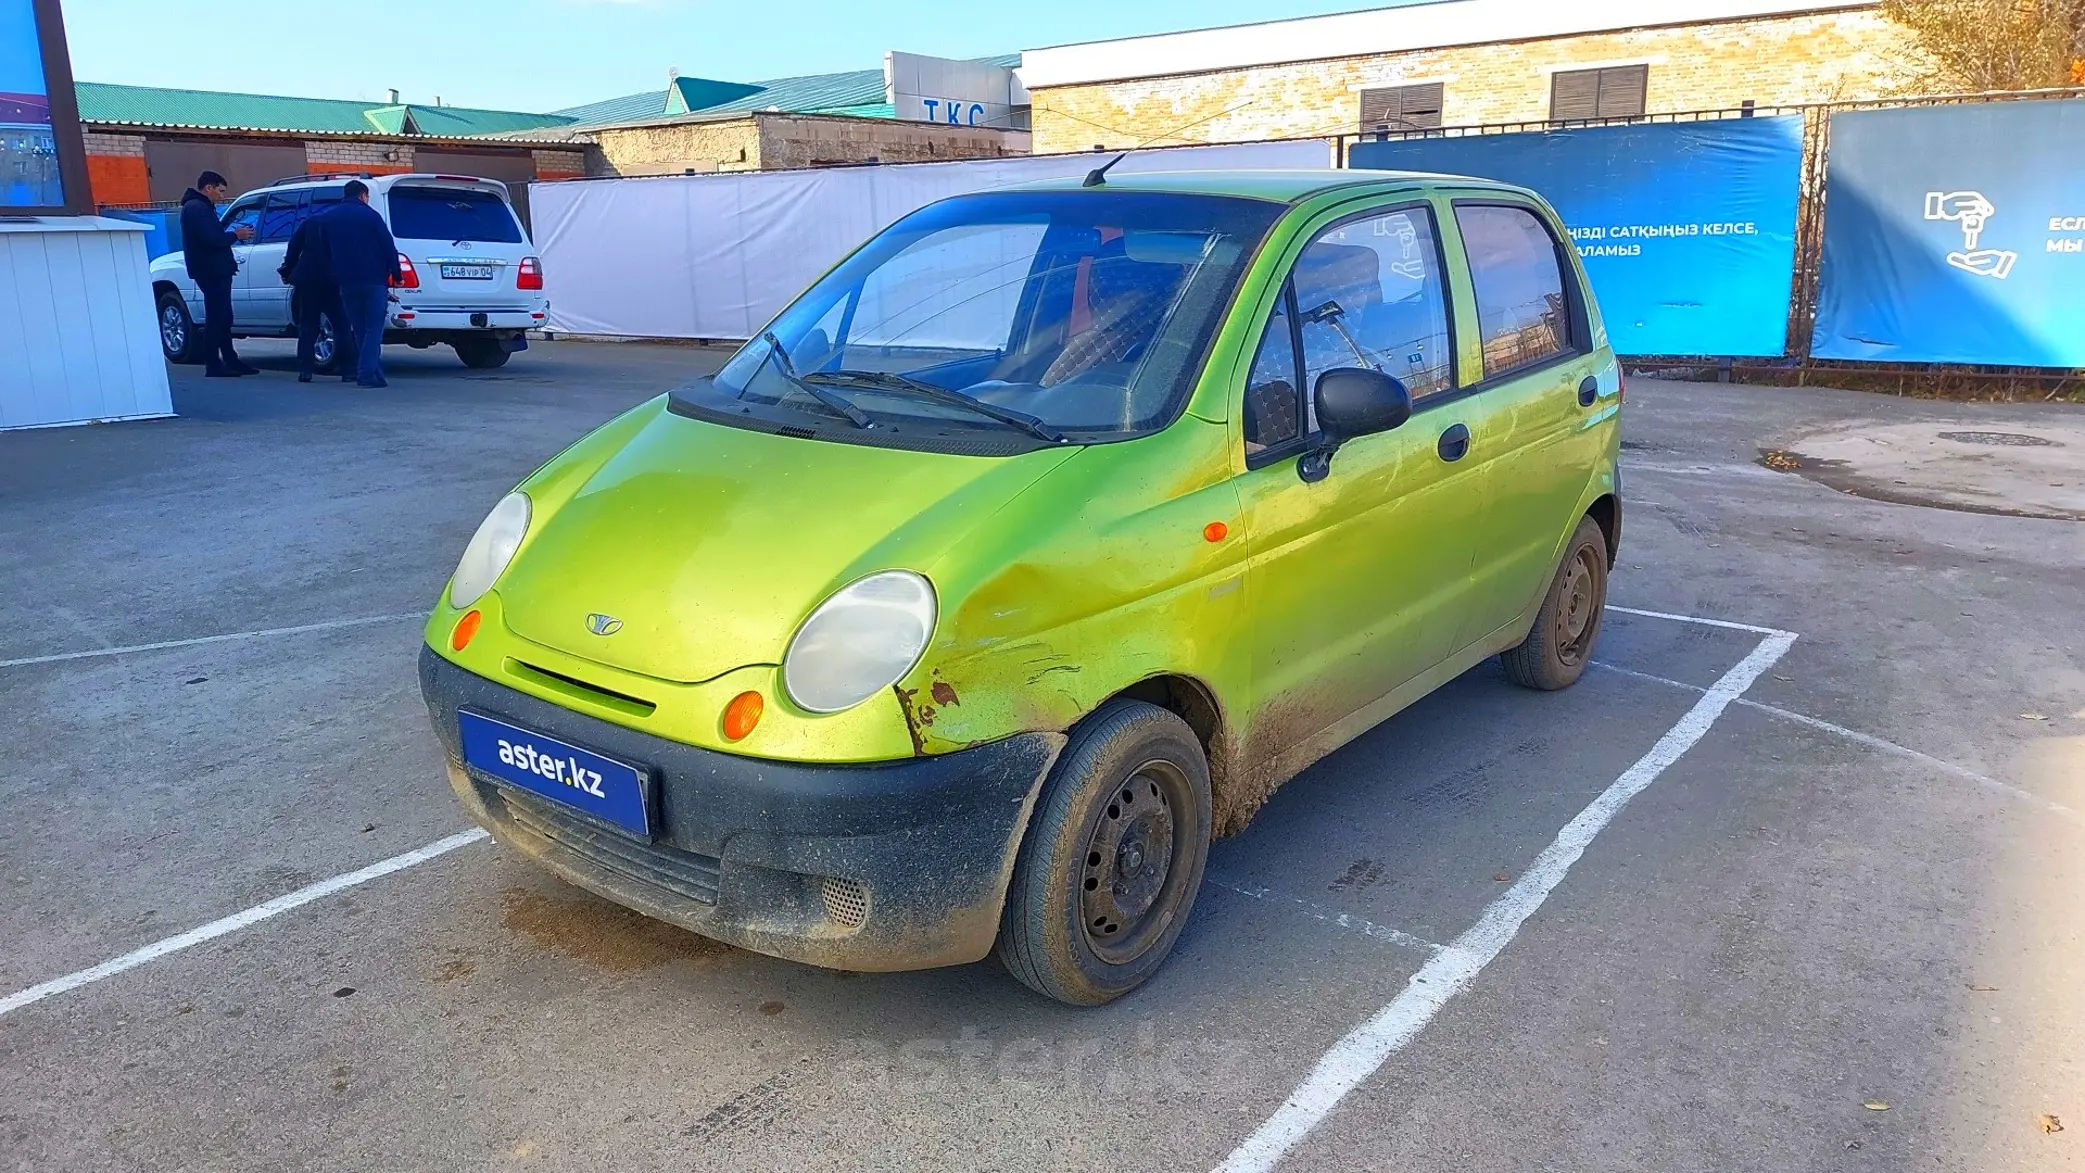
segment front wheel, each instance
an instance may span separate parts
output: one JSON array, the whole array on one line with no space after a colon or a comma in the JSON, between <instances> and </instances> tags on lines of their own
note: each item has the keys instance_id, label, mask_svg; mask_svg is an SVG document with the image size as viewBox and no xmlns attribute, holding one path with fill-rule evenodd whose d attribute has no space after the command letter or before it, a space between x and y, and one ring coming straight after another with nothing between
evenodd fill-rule
<instances>
[{"instance_id":1,"label":"front wheel","mask_svg":"<svg viewBox=\"0 0 2085 1173\"><path fill-rule=\"evenodd\" d=\"M1212 805L1207 760L1192 730L1175 714L1146 703L1123 700L1104 706L1078 727L1047 779L1014 869L997 944L997 955L1016 979L1047 996L1072 1005L1099 1005L1123 996L1154 975L1174 948L1202 882L1211 837Z\"/></svg>"},{"instance_id":2,"label":"front wheel","mask_svg":"<svg viewBox=\"0 0 2085 1173\"><path fill-rule=\"evenodd\" d=\"M474 369L489 369L501 367L509 360L510 353L499 339L490 337L461 339L453 344L457 354L465 366Z\"/></svg>"},{"instance_id":3,"label":"front wheel","mask_svg":"<svg viewBox=\"0 0 2085 1173\"><path fill-rule=\"evenodd\" d=\"M156 307L160 338L164 357L168 362L178 364L192 364L202 362L202 339L184 300L178 292L168 290L159 296Z\"/></svg>"},{"instance_id":4,"label":"front wheel","mask_svg":"<svg viewBox=\"0 0 2085 1173\"><path fill-rule=\"evenodd\" d=\"M1510 680L1522 686L1542 690L1560 690L1576 682L1588 664L1604 610L1608 573L1607 549L1604 533L1591 517L1581 519L1529 633L1522 643L1502 654L1501 661Z\"/></svg>"}]
</instances>

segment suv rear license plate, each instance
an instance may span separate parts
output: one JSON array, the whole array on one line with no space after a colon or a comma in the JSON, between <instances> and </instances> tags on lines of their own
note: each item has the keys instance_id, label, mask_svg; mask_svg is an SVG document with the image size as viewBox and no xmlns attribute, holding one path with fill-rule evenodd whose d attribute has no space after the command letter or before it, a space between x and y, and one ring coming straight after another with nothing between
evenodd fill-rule
<instances>
[{"instance_id":1,"label":"suv rear license plate","mask_svg":"<svg viewBox=\"0 0 2085 1173\"><path fill-rule=\"evenodd\" d=\"M465 764L495 779L552 800L644 838L650 838L647 775L638 767L465 710L458 715Z\"/></svg>"},{"instance_id":2,"label":"suv rear license plate","mask_svg":"<svg viewBox=\"0 0 2085 1173\"><path fill-rule=\"evenodd\" d=\"M441 264L440 275L445 279L492 280L497 275L497 267L489 265Z\"/></svg>"}]
</instances>

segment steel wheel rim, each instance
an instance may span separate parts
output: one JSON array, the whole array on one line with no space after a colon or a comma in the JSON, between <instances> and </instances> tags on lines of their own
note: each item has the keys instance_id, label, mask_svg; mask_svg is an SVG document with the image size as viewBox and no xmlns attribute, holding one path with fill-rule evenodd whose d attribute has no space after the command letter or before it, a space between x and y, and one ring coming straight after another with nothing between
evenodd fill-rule
<instances>
[{"instance_id":1,"label":"steel wheel rim","mask_svg":"<svg viewBox=\"0 0 2085 1173\"><path fill-rule=\"evenodd\" d=\"M161 308L160 323L163 347L170 354L179 354L185 347L187 328L182 311L174 305L166 305Z\"/></svg>"},{"instance_id":2,"label":"steel wheel rim","mask_svg":"<svg viewBox=\"0 0 2085 1173\"><path fill-rule=\"evenodd\" d=\"M1182 831L1196 825L1190 816L1193 791L1184 773L1172 763L1155 759L1140 766L1115 786L1096 813L1076 873L1080 924L1089 948L1103 961L1113 965L1130 964L1150 950L1167 933L1184 899L1194 845Z\"/></svg>"},{"instance_id":3,"label":"steel wheel rim","mask_svg":"<svg viewBox=\"0 0 2085 1173\"><path fill-rule=\"evenodd\" d=\"M1595 596L1598 569L1594 563L1594 551L1589 547L1580 547L1567 562L1564 569L1564 581L1556 617L1556 634L1559 659L1566 665L1576 665L1585 657L1597 627L1598 601Z\"/></svg>"},{"instance_id":4,"label":"steel wheel rim","mask_svg":"<svg viewBox=\"0 0 2085 1173\"><path fill-rule=\"evenodd\" d=\"M320 327L313 345L313 359L315 364L324 367L332 362L336 345L333 325L330 319L322 318Z\"/></svg>"}]
</instances>

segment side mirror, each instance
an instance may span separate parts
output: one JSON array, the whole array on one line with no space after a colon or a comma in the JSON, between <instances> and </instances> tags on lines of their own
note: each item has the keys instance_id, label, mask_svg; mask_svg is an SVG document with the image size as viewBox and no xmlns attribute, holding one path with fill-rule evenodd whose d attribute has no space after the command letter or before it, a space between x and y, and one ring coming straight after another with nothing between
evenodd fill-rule
<instances>
[{"instance_id":1,"label":"side mirror","mask_svg":"<svg viewBox=\"0 0 2085 1173\"><path fill-rule=\"evenodd\" d=\"M1321 444L1298 461L1298 473L1307 483L1321 480L1328 474L1332 455L1346 441L1362 436L1395 429L1406 422L1414 409L1409 391L1398 379L1376 370L1356 367L1343 367L1324 371L1314 387L1314 399Z\"/></svg>"}]
</instances>

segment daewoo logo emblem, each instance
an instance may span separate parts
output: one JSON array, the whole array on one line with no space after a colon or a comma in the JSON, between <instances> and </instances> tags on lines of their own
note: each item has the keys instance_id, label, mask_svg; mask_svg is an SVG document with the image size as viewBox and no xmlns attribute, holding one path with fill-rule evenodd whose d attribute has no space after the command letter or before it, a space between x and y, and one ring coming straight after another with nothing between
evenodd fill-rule
<instances>
[{"instance_id":1,"label":"daewoo logo emblem","mask_svg":"<svg viewBox=\"0 0 2085 1173\"><path fill-rule=\"evenodd\" d=\"M613 616L600 613L590 613L586 618L586 626L592 634L603 637L612 635L622 629L623 621Z\"/></svg>"}]
</instances>

